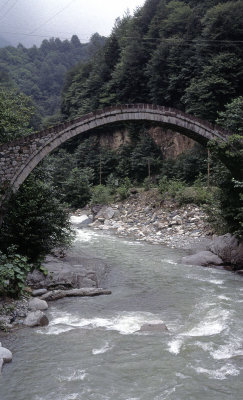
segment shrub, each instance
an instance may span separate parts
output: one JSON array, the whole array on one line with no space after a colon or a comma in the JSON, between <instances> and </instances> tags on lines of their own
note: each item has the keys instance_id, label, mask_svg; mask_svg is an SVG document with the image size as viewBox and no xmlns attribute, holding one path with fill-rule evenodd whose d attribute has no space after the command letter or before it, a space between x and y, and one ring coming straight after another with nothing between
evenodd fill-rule
<instances>
[{"instance_id":1,"label":"shrub","mask_svg":"<svg viewBox=\"0 0 243 400\"><path fill-rule=\"evenodd\" d=\"M124 180L122 185L117 189L117 193L118 195L120 200L124 200L129 197L131 185L131 182L129 178L127 176Z\"/></svg>"},{"instance_id":2,"label":"shrub","mask_svg":"<svg viewBox=\"0 0 243 400\"><path fill-rule=\"evenodd\" d=\"M163 200L167 197L173 199L178 200L178 195L179 197L181 192L186 186L186 184L182 181L175 179L168 180L167 177L163 177L159 182L159 192L162 196Z\"/></svg>"},{"instance_id":3,"label":"shrub","mask_svg":"<svg viewBox=\"0 0 243 400\"><path fill-rule=\"evenodd\" d=\"M111 202L112 200L113 199L109 188L103 185L97 185L92 188L92 192L91 203L92 205L97 204L107 204Z\"/></svg>"},{"instance_id":4,"label":"shrub","mask_svg":"<svg viewBox=\"0 0 243 400\"><path fill-rule=\"evenodd\" d=\"M7 248L14 244L17 248L18 253L28 257L33 263L43 257L57 247L66 247L71 244L72 236L71 226L69 220L69 214L65 206L60 202L54 189L50 185L39 180L37 176L31 174L25 182L21 186L17 193L13 195L8 204L8 209L2 224L0 234L0 249L6 254Z\"/></svg>"},{"instance_id":5,"label":"shrub","mask_svg":"<svg viewBox=\"0 0 243 400\"><path fill-rule=\"evenodd\" d=\"M21 255L16 253L16 246L12 246L7 249L7 255L0 251L0 296L6 296L17 297L22 293L25 286L26 277L32 266L28 262L27 257Z\"/></svg>"}]
</instances>

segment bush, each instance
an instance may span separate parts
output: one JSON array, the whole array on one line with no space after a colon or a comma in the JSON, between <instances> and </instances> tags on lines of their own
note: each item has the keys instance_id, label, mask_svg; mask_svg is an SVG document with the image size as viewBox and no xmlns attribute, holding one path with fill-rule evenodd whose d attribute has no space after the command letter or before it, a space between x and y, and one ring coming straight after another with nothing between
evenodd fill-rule
<instances>
[{"instance_id":1,"label":"bush","mask_svg":"<svg viewBox=\"0 0 243 400\"><path fill-rule=\"evenodd\" d=\"M98 204L107 204L111 202L113 198L112 196L109 188L103 185L97 185L99 186L94 186L92 189L91 205Z\"/></svg>"},{"instance_id":2,"label":"bush","mask_svg":"<svg viewBox=\"0 0 243 400\"><path fill-rule=\"evenodd\" d=\"M71 243L72 235L71 226L69 220L69 214L65 206L60 202L54 189L50 185L39 180L37 176L32 173L19 189L17 193L13 195L8 204L8 208L7 213L4 218L0 233L0 249L5 253L10 245L15 245L19 254L29 257L31 261L35 262L47 255L56 247L66 247Z\"/></svg>"},{"instance_id":3,"label":"bush","mask_svg":"<svg viewBox=\"0 0 243 400\"><path fill-rule=\"evenodd\" d=\"M91 183L93 179L94 173L91 168L84 168L82 169L74 168L67 179L64 183L64 200L72 207L77 208L81 208L85 206L90 200L91 196Z\"/></svg>"},{"instance_id":4,"label":"bush","mask_svg":"<svg viewBox=\"0 0 243 400\"><path fill-rule=\"evenodd\" d=\"M176 201L180 204L186 204L191 203L195 204L200 205L212 202L217 188L213 187L207 188L209 187L204 186L203 182L200 177L195 181L194 185L190 186L186 185L185 182L175 179L169 180L164 176L159 182L159 191L161 194L163 199L167 198L172 199Z\"/></svg>"},{"instance_id":5,"label":"bush","mask_svg":"<svg viewBox=\"0 0 243 400\"><path fill-rule=\"evenodd\" d=\"M127 176L124 180L122 185L117 189L117 193L119 196L120 200L124 200L129 197L131 185L131 182L129 178Z\"/></svg>"},{"instance_id":6,"label":"bush","mask_svg":"<svg viewBox=\"0 0 243 400\"><path fill-rule=\"evenodd\" d=\"M13 246L7 249L7 255L0 251L0 296L6 296L17 297L22 294L23 290L25 286L26 277L32 266L28 262L27 257L21 255L16 253L16 248L17 247Z\"/></svg>"},{"instance_id":7,"label":"bush","mask_svg":"<svg viewBox=\"0 0 243 400\"><path fill-rule=\"evenodd\" d=\"M179 196L181 191L186 187L186 184L182 181L175 179L168 180L167 177L163 177L159 182L159 192L162 196L162 198L164 201L166 197L172 199L178 200L178 196Z\"/></svg>"}]
</instances>

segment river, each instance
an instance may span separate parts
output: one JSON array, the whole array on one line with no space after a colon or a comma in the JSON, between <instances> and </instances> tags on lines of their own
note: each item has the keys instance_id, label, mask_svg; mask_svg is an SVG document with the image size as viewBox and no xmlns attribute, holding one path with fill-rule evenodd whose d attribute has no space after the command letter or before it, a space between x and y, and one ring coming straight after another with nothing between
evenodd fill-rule
<instances>
[{"instance_id":1,"label":"river","mask_svg":"<svg viewBox=\"0 0 243 400\"><path fill-rule=\"evenodd\" d=\"M226 271L179 264L181 257L186 254L186 250L178 250L117 237L86 229L78 230L73 252L83 251L90 256L100 257L108 263L108 272L102 285L112 290L112 295L89 298L70 298L51 303L48 312L50 323L48 327L31 329L27 328L20 329L12 341L11 349L14 355L13 362L4 366L0 382L0 400L206 400L241 400L243 391L242 368L243 355L242 342L242 308L243 296L242 277ZM144 323L158 323L162 321L168 326L169 332L137 332Z\"/></svg>"}]
</instances>

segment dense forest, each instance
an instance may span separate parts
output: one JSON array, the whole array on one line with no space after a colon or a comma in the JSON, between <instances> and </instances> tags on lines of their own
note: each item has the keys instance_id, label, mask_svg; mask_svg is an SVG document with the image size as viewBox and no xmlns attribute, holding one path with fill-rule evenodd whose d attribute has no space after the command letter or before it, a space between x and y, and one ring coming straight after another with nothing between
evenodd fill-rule
<instances>
[{"instance_id":1,"label":"dense forest","mask_svg":"<svg viewBox=\"0 0 243 400\"><path fill-rule=\"evenodd\" d=\"M82 44L76 35L72 36L71 40L61 40L57 38L43 41L40 47L33 46L29 49L20 44L16 47L8 46L0 49L0 85L8 88L15 87L31 98L35 109L35 120L33 124L35 129L39 129L42 125L59 122L60 118L60 106L61 92L63 88L64 80L66 74L69 69L81 61L86 61L93 56L98 49L104 45L105 38L97 34L93 34L89 43Z\"/></svg>"},{"instance_id":2,"label":"dense forest","mask_svg":"<svg viewBox=\"0 0 243 400\"><path fill-rule=\"evenodd\" d=\"M67 118L113 104L141 102L158 104L177 108L210 121L215 121L218 112L224 110L225 105L242 94L243 80L243 64L242 51L243 29L242 23L243 9L242 1L227 1L207 0L200 2L192 0L179 1L150 0L131 17L129 15L117 20L112 32L101 52L98 52L94 59L88 63L83 63L69 72L66 81L63 93L62 112Z\"/></svg>"},{"instance_id":3,"label":"dense forest","mask_svg":"<svg viewBox=\"0 0 243 400\"><path fill-rule=\"evenodd\" d=\"M207 208L212 225L221 233L231 232L243 238L243 139L243 58L242 54L243 32L243 1L206 0L202 2L194 0L148 0L132 16L128 14L116 21L110 37L105 39L95 34L89 44L83 45L75 35L70 42L57 39L45 40L39 48L7 47L0 49L0 80L1 84L0 103L0 129L1 143L61 120L66 120L109 105L139 102L152 103L173 107L222 126L233 133L228 143L210 142L207 150L198 145L175 159L164 159L159 148L149 134L150 125L143 123L109 127L110 132L115 129L127 129L130 141L116 150L100 146L99 137L103 130L94 131L92 135L82 140L78 138L71 140L44 160L10 200L9 209L0 232L0 250L3 258L19 252L33 262L37 262L54 247L69 244L70 230L68 219L68 207L79 208L87 204L106 203L114 199L126 199L132 185L141 186L146 190L154 185L161 195L161 202L167 196L179 204L193 202Z\"/></svg>"}]
</instances>

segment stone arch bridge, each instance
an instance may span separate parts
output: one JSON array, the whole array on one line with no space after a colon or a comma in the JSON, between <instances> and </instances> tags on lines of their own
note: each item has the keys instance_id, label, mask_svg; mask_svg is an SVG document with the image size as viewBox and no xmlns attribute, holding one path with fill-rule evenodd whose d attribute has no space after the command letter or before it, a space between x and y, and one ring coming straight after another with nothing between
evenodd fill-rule
<instances>
[{"instance_id":1,"label":"stone arch bridge","mask_svg":"<svg viewBox=\"0 0 243 400\"><path fill-rule=\"evenodd\" d=\"M117 122L134 121L138 120L147 121L153 121L159 124L189 137L200 143L205 145L208 140L215 139L226 141L230 133L223 130L216 126L175 109L155 105L145 104L127 104L107 108L93 112L71 121L63 123L40 132L26 136L12 142L0 146L0 205L11 191L15 192L41 160L56 148L69 139L87 132L98 127Z\"/></svg>"}]
</instances>

